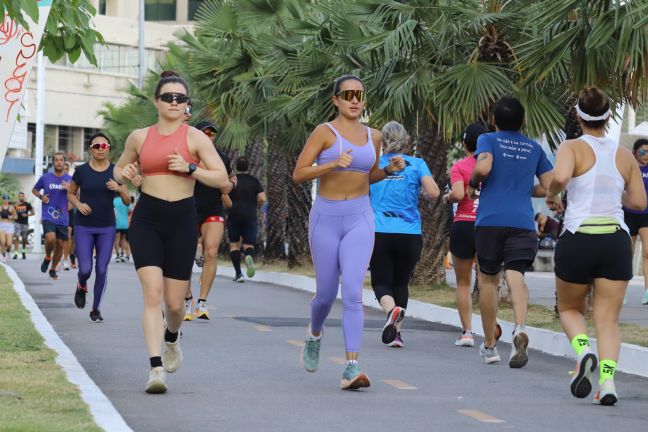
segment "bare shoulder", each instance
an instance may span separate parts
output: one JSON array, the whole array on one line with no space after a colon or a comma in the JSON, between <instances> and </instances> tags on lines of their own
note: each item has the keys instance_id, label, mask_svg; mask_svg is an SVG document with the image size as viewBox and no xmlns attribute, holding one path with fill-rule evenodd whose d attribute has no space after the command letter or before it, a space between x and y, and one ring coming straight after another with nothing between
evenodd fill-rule
<instances>
[{"instance_id":1,"label":"bare shoulder","mask_svg":"<svg viewBox=\"0 0 648 432\"><path fill-rule=\"evenodd\" d=\"M131 132L127 138L126 143L129 144L134 145L138 147L143 143L146 138L149 128L150 127L145 128L137 129Z\"/></svg>"},{"instance_id":2,"label":"bare shoulder","mask_svg":"<svg viewBox=\"0 0 648 432\"><path fill-rule=\"evenodd\" d=\"M632 166L637 165L636 159L632 152L629 149L619 145L617 152L617 161L623 164L623 166L627 168L627 167L632 168Z\"/></svg>"},{"instance_id":3,"label":"bare shoulder","mask_svg":"<svg viewBox=\"0 0 648 432\"><path fill-rule=\"evenodd\" d=\"M370 128L371 136L373 142L378 143L382 141L382 135L380 131L376 129L372 128Z\"/></svg>"},{"instance_id":4,"label":"bare shoulder","mask_svg":"<svg viewBox=\"0 0 648 432\"><path fill-rule=\"evenodd\" d=\"M323 147L326 148L330 147L336 140L336 135L326 123L321 123L313 129L308 139L309 142L317 144L323 144Z\"/></svg>"}]
</instances>

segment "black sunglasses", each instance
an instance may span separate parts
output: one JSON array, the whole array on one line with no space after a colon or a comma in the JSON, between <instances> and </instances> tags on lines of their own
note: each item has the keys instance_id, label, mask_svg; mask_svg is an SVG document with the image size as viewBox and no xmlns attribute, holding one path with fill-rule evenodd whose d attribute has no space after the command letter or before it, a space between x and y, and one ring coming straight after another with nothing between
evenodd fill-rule
<instances>
[{"instance_id":1,"label":"black sunglasses","mask_svg":"<svg viewBox=\"0 0 648 432\"><path fill-rule=\"evenodd\" d=\"M339 92L338 92L336 96L350 102L355 98L356 98L358 102L363 103L365 100L366 96L364 90L343 90Z\"/></svg>"},{"instance_id":2,"label":"black sunglasses","mask_svg":"<svg viewBox=\"0 0 648 432\"><path fill-rule=\"evenodd\" d=\"M183 104L188 102L189 101L189 97L187 95L179 93L164 93L158 96L158 98L164 102L169 103L175 102L179 104Z\"/></svg>"}]
</instances>

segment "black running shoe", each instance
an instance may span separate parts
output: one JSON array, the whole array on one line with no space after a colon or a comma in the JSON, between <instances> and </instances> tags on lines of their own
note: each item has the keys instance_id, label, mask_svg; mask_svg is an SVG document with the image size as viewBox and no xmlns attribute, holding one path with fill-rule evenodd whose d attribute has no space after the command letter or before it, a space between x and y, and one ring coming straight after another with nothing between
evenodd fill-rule
<instances>
[{"instance_id":1,"label":"black running shoe","mask_svg":"<svg viewBox=\"0 0 648 432\"><path fill-rule=\"evenodd\" d=\"M74 298L74 302L77 308L82 309L85 307L86 303L87 288L85 289L82 288L78 282L77 285L76 290Z\"/></svg>"},{"instance_id":2,"label":"black running shoe","mask_svg":"<svg viewBox=\"0 0 648 432\"><path fill-rule=\"evenodd\" d=\"M51 270L50 269L49 274L50 279L55 280L59 279L58 278L57 272L55 270Z\"/></svg>"},{"instance_id":3,"label":"black running shoe","mask_svg":"<svg viewBox=\"0 0 648 432\"><path fill-rule=\"evenodd\" d=\"M26 253L23 252L22 255L22 259L25 260L26 258Z\"/></svg>"},{"instance_id":4,"label":"black running shoe","mask_svg":"<svg viewBox=\"0 0 648 432\"><path fill-rule=\"evenodd\" d=\"M101 315L100 311L96 310L91 310L90 314L89 315L91 321L95 323L101 323L103 322L103 318Z\"/></svg>"},{"instance_id":5,"label":"black running shoe","mask_svg":"<svg viewBox=\"0 0 648 432\"><path fill-rule=\"evenodd\" d=\"M51 261L51 257L49 260L46 256L43 261L41 265L41 272L43 273L47 272L48 269Z\"/></svg>"},{"instance_id":6,"label":"black running shoe","mask_svg":"<svg viewBox=\"0 0 648 432\"><path fill-rule=\"evenodd\" d=\"M17 253L13 255L13 259L16 260L18 259L18 257Z\"/></svg>"}]
</instances>

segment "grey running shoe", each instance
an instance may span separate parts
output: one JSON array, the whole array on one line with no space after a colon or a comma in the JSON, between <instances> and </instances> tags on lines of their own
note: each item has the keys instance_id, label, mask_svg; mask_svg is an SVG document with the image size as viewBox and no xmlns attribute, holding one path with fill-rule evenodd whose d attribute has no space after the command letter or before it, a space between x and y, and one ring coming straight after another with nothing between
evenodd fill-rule
<instances>
[{"instance_id":1,"label":"grey running shoe","mask_svg":"<svg viewBox=\"0 0 648 432\"><path fill-rule=\"evenodd\" d=\"M495 363L501 361L500 356L496 347L488 348L485 347L484 343L482 343L479 348L479 352L483 359L486 364L490 364Z\"/></svg>"},{"instance_id":2,"label":"grey running shoe","mask_svg":"<svg viewBox=\"0 0 648 432\"><path fill-rule=\"evenodd\" d=\"M245 257L246 271L247 277L250 278L254 277L255 273L254 262L253 257L250 255L246 255Z\"/></svg>"},{"instance_id":3,"label":"grey running shoe","mask_svg":"<svg viewBox=\"0 0 648 432\"><path fill-rule=\"evenodd\" d=\"M182 364L183 358L183 354L179 344L179 339L175 342L165 342L166 346L166 349L162 355L162 360L165 371L169 373L174 373Z\"/></svg>"},{"instance_id":4,"label":"grey running shoe","mask_svg":"<svg viewBox=\"0 0 648 432\"><path fill-rule=\"evenodd\" d=\"M527 364L528 360L528 356L527 349L529 341L528 335L525 332L523 327L517 327L513 335L513 340L509 365L512 368L522 368Z\"/></svg>"},{"instance_id":5,"label":"grey running shoe","mask_svg":"<svg viewBox=\"0 0 648 432\"><path fill-rule=\"evenodd\" d=\"M306 338L304 346L302 349L301 356L302 364L305 370L309 372L315 372L318 368L320 352L321 342L321 336L317 339L313 339L310 335L310 329L308 330L309 336Z\"/></svg>"},{"instance_id":6,"label":"grey running shoe","mask_svg":"<svg viewBox=\"0 0 648 432\"><path fill-rule=\"evenodd\" d=\"M363 387L370 387L370 383L369 379L366 374L361 371L357 362L348 362L343 373L341 384L341 388L347 390L356 390Z\"/></svg>"},{"instance_id":7,"label":"grey running shoe","mask_svg":"<svg viewBox=\"0 0 648 432\"><path fill-rule=\"evenodd\" d=\"M233 280L234 282L243 283L244 283L244 279L242 274L241 273L237 273L239 274L236 274Z\"/></svg>"},{"instance_id":8,"label":"grey running shoe","mask_svg":"<svg viewBox=\"0 0 648 432\"><path fill-rule=\"evenodd\" d=\"M166 373L163 367L156 367L151 369L149 373L149 377L145 389L146 393L152 394L156 394L165 393L167 389L166 382Z\"/></svg>"},{"instance_id":9,"label":"grey running shoe","mask_svg":"<svg viewBox=\"0 0 648 432\"><path fill-rule=\"evenodd\" d=\"M575 371L572 371L573 377L570 384L571 394L577 398L584 398L588 396L592 390L591 377L597 366L598 361L596 356L589 348L581 353L577 361Z\"/></svg>"}]
</instances>

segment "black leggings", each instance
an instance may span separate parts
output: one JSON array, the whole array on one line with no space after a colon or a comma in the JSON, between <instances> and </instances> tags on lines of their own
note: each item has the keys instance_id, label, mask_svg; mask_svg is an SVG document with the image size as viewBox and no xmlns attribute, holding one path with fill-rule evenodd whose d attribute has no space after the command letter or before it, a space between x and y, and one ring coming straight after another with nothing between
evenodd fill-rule
<instances>
[{"instance_id":1,"label":"black leggings","mask_svg":"<svg viewBox=\"0 0 648 432\"><path fill-rule=\"evenodd\" d=\"M393 297L396 305L403 308L407 307L409 294L408 286L411 275L420 257L422 248L422 236L415 234L397 234L376 232L375 237L375 243L370 263L372 288L378 301L385 295Z\"/></svg>"},{"instance_id":2,"label":"black leggings","mask_svg":"<svg viewBox=\"0 0 648 432\"><path fill-rule=\"evenodd\" d=\"M154 266L162 269L164 277L179 280L189 280L191 277L198 236L196 228L197 224L197 219L194 201L193 197L171 202L167 201L142 193L133 213L128 235L132 254L136 269L149 266Z\"/></svg>"}]
</instances>

